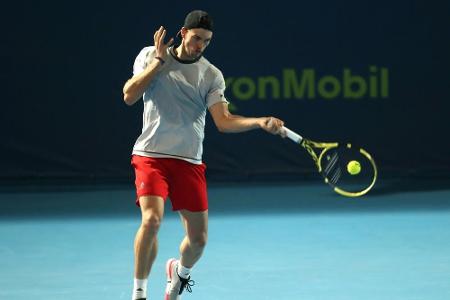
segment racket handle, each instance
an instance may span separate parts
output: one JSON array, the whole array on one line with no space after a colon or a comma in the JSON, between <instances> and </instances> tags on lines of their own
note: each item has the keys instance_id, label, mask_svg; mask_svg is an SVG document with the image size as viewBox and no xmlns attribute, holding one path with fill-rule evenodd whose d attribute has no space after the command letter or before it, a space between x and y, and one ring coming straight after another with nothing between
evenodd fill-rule
<instances>
[{"instance_id":1,"label":"racket handle","mask_svg":"<svg viewBox=\"0 0 450 300\"><path fill-rule=\"evenodd\" d=\"M283 126L281 129L281 130L285 132L287 137L296 143L300 144L303 139L303 137L291 130Z\"/></svg>"}]
</instances>

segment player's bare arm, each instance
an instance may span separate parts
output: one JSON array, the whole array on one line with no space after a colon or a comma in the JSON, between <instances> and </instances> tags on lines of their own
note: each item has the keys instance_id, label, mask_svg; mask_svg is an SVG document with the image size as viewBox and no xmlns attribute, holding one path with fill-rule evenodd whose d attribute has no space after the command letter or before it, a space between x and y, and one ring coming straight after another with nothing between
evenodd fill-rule
<instances>
[{"instance_id":1,"label":"player's bare arm","mask_svg":"<svg viewBox=\"0 0 450 300\"><path fill-rule=\"evenodd\" d=\"M284 125L283 121L274 117L262 117L256 118L244 117L236 115L231 114L228 109L228 104L223 102L215 104L209 108L209 110L216 126L220 132L229 133L238 133L260 128L272 134L283 134L280 129Z\"/></svg>"},{"instance_id":2,"label":"player's bare arm","mask_svg":"<svg viewBox=\"0 0 450 300\"><path fill-rule=\"evenodd\" d=\"M156 54L154 59L148 63L146 69L141 73L133 77L126 82L123 88L124 100L127 105L132 105L138 101L141 98L149 84L158 72L166 58L167 54L167 49L173 42L173 38L170 39L168 43L164 43L164 39L166 35L166 29L162 26L154 33L154 42Z\"/></svg>"}]
</instances>

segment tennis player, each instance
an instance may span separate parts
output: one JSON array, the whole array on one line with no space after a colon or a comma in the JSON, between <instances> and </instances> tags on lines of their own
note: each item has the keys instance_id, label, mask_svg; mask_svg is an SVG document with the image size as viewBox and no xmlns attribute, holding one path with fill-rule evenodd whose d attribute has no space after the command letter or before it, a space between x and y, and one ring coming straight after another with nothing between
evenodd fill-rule
<instances>
[{"instance_id":1,"label":"tennis player","mask_svg":"<svg viewBox=\"0 0 450 300\"><path fill-rule=\"evenodd\" d=\"M201 256L207 241L208 225L208 206L205 173L206 166L202 161L203 142L206 110L210 112L215 124L220 132L243 132L255 129L262 129L272 134L280 134L280 129L283 125L282 120L272 117L247 118L231 114L228 109L228 102L224 96L225 82L221 71L209 62L203 55L213 36L213 20L207 12L196 10L189 13L185 19L184 25L178 33L181 39L180 44L173 46L173 37L165 44L166 30L162 25L154 34L154 46L143 48L134 61L133 77L126 82L123 89L125 104L132 105L142 97L144 102L143 129L134 146L132 153L132 165L135 171L135 182L137 194L136 203L141 208L142 222L135 238L135 276L132 300L147 299L147 280L157 253L158 244L157 235L164 212L164 201L170 196L172 209L180 213L186 234L180 245L180 259L169 259L166 264L167 284L164 299L179 299L184 289L190 292L193 282L190 278L191 270Z\"/></svg>"}]
</instances>

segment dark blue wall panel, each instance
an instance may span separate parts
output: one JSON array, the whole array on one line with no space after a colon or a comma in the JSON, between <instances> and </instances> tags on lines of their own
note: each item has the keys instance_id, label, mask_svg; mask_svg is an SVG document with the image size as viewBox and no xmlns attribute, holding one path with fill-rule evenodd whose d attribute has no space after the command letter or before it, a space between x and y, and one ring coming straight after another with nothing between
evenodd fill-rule
<instances>
[{"instance_id":1,"label":"dark blue wall panel","mask_svg":"<svg viewBox=\"0 0 450 300\"><path fill-rule=\"evenodd\" d=\"M164 4L148 1L44 2L25 1L8 4L2 16L2 107L0 113L0 177L4 179L43 178L105 179L130 177L132 173L129 163L131 148L141 129L142 103L129 108L122 101L122 86L131 74L133 60L142 47L152 44L153 32L161 25L167 26L170 35L176 35L188 10L199 8L210 11L217 21L213 41L204 55L222 70L228 81L227 96L237 114L251 116L275 115L286 121L286 125L313 139L351 141L365 146L377 159L382 173L404 174L421 173L449 175L450 167L448 56L448 18L440 18L448 9L431 8L427 1L381 1L365 3L360 1L266 2L242 2L234 1L198 3L194 5L174 0ZM209 117L205 145L205 158L211 179L289 178L307 176L313 171L313 166L307 155L291 143L257 131L236 135L226 135L218 133Z\"/></svg>"}]
</instances>

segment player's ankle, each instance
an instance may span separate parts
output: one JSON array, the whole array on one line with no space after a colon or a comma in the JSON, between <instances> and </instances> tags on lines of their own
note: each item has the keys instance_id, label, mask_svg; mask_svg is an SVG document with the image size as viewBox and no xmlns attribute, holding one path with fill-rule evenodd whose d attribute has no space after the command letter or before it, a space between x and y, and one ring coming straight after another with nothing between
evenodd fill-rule
<instances>
[{"instance_id":1,"label":"player's ankle","mask_svg":"<svg viewBox=\"0 0 450 300\"><path fill-rule=\"evenodd\" d=\"M147 298L147 285L148 279L139 279L135 278L134 281L133 293L132 300L145 299Z\"/></svg>"},{"instance_id":2,"label":"player's ankle","mask_svg":"<svg viewBox=\"0 0 450 300\"><path fill-rule=\"evenodd\" d=\"M178 276L182 277L180 278L188 279L190 275L192 268L188 268L181 265L181 264L180 260L178 263L177 272Z\"/></svg>"}]
</instances>

